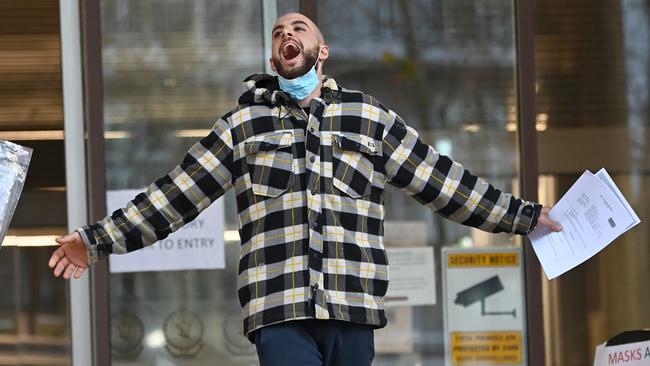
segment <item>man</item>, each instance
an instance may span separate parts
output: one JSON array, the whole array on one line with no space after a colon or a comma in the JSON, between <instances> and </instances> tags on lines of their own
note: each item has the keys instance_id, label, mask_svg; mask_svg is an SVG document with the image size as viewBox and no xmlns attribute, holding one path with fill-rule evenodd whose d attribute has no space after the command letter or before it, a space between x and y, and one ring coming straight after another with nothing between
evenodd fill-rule
<instances>
[{"instance_id":1,"label":"man","mask_svg":"<svg viewBox=\"0 0 650 366\"><path fill-rule=\"evenodd\" d=\"M419 140L417 132L405 124L398 115L367 94L340 88L333 78L323 77L322 67L330 52L318 27L304 15L292 13L279 17L273 29L271 66L280 76L254 75L245 80L248 90L239 98L239 105L216 122L210 134L192 147L181 164L113 215L56 240L60 245L48 263L56 276L79 278L87 267L110 254L124 254L154 243L188 222L231 187L235 189L241 236L241 257L239 265L238 294L244 313L244 333L256 344L261 365L369 365L374 355L373 329L387 325L382 301L388 285L388 259L382 243L384 210L382 193L388 182L413 196L417 200L456 222L493 232L511 232L525 236L538 224L560 231L559 225L548 218L549 208L502 193Z\"/></svg>"}]
</instances>

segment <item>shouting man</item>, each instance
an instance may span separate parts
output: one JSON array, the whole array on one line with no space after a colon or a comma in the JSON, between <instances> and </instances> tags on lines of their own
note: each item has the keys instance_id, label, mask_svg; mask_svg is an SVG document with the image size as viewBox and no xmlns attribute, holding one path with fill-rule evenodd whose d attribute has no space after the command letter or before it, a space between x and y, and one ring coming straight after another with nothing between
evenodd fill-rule
<instances>
[{"instance_id":1,"label":"shouting man","mask_svg":"<svg viewBox=\"0 0 650 366\"><path fill-rule=\"evenodd\" d=\"M244 332L256 345L261 365L370 365L374 356L373 329L386 326L383 298L389 284L389 265L383 244L384 190L390 183L450 220L491 232L507 232L525 235L541 224L559 232L560 226L548 218L549 209L498 190L420 140L417 133L396 114L369 95L340 87L334 79L323 75L323 66L330 52L318 27L308 18L295 12L280 17L272 29L271 67L279 76L253 75L245 80L247 91L239 98L238 106L217 120L210 134L195 144L180 164L110 216L56 240L61 245L53 254L49 263L56 276L79 278L89 266L111 254L124 254L150 245L183 226L231 188L235 190L241 242L238 284L238 295L244 314Z\"/></svg>"}]
</instances>

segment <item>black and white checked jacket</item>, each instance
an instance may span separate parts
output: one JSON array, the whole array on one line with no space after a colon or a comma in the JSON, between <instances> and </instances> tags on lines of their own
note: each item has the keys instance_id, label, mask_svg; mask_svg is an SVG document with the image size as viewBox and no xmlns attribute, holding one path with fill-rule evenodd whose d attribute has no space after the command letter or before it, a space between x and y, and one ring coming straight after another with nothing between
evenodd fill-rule
<instances>
[{"instance_id":1,"label":"black and white checked jacket","mask_svg":"<svg viewBox=\"0 0 650 366\"><path fill-rule=\"evenodd\" d=\"M239 106L219 119L210 134L195 144L180 164L121 209L97 223L79 229L92 264L110 254L122 254L136 250L160 240L190 221L228 189L235 189L241 244L238 283L238 295L244 314L245 335L263 326L288 320L309 318L342 320L382 327L386 324L383 302L389 279L388 259L382 242L384 213L383 192L388 183L398 187L426 206L459 223L492 232L511 232L524 235L533 229L542 206L499 191L420 140L416 131L406 125L398 115L369 95L341 88L329 77L324 81L321 98L312 99L309 116L278 88L277 78L266 75L254 75L245 80L248 90L239 98Z\"/></svg>"}]
</instances>

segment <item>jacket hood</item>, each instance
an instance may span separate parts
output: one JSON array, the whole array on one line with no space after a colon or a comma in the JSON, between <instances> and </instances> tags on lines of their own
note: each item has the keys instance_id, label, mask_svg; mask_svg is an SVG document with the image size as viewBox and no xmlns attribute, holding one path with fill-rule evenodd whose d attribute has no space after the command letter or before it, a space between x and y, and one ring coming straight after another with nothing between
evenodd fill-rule
<instances>
[{"instance_id":1,"label":"jacket hood","mask_svg":"<svg viewBox=\"0 0 650 366\"><path fill-rule=\"evenodd\" d=\"M238 103L245 105L266 105L271 106L296 104L296 100L292 98L289 94L280 89L277 76L273 76L268 74L255 74L246 78L243 82L247 90L239 97ZM328 76L324 76L321 92L321 96L325 101L329 103L333 101L340 100L339 92L339 88L334 79Z\"/></svg>"}]
</instances>

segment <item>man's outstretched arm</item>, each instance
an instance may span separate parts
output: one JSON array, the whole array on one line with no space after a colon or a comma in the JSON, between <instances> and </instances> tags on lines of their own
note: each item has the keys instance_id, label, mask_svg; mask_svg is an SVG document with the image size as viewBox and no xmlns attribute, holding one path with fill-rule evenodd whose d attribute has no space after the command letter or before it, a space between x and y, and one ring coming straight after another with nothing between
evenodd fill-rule
<instances>
[{"instance_id":1,"label":"man's outstretched arm","mask_svg":"<svg viewBox=\"0 0 650 366\"><path fill-rule=\"evenodd\" d=\"M422 142L414 129L406 125L398 115L390 110L383 137L383 155L386 174L391 183L409 194L421 203L434 209L444 216L456 222L491 232L509 232L524 235L533 230L537 224L548 227L555 231L561 230L560 225L549 218L548 214L549 208L533 202L528 202L496 189L481 178L473 175L460 164L439 153L432 147Z\"/></svg>"},{"instance_id":2,"label":"man's outstretched arm","mask_svg":"<svg viewBox=\"0 0 650 366\"><path fill-rule=\"evenodd\" d=\"M72 277L79 278L87 267L110 254L123 254L140 249L166 237L171 233L197 217L200 212L221 196L233 185L233 154L232 137L228 123L221 118L214 126L210 134L195 144L186 155L183 161L168 174L158 179L147 188L145 192L139 194L124 207L95 223L78 229L74 233L61 237L56 240L60 247L53 253L48 264L54 271L55 276L63 275L67 279Z\"/></svg>"}]
</instances>

